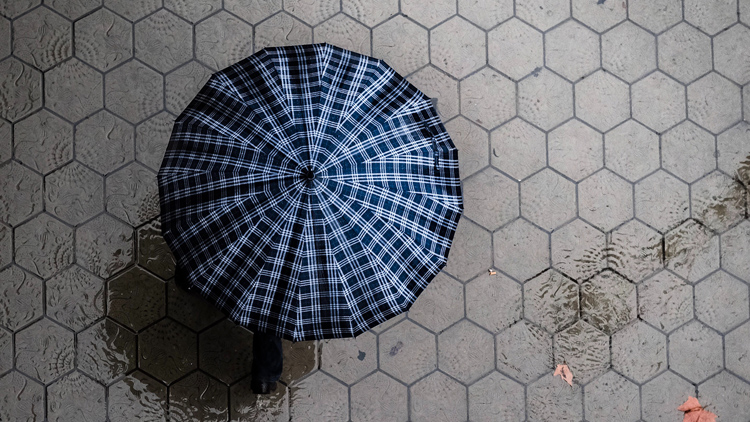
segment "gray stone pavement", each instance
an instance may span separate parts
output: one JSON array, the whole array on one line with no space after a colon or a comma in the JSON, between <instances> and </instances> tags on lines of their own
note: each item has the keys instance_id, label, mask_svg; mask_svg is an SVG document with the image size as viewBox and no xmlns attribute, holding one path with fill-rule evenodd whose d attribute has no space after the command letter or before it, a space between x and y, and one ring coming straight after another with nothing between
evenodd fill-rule
<instances>
[{"instance_id":1,"label":"gray stone pavement","mask_svg":"<svg viewBox=\"0 0 750 422\"><path fill-rule=\"evenodd\" d=\"M750 422L750 220L750 0L171 0L43 0L0 0L0 420L347 421L682 421L676 407L693 394L724 422ZM354 339L284 345L287 363L279 392L266 398L249 391L251 333L174 287L172 260L160 234L155 176L174 120L211 73L266 46L324 41L383 59L438 102L439 111L460 152L466 207L447 266L407 313ZM558 363L567 363L575 376L573 388L551 374Z\"/></svg>"}]
</instances>

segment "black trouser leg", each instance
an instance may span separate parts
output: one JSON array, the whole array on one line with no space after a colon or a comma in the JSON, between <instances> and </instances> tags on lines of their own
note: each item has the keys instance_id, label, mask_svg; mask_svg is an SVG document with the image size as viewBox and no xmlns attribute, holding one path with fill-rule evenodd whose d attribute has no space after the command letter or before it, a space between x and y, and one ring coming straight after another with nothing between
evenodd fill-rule
<instances>
[{"instance_id":1,"label":"black trouser leg","mask_svg":"<svg viewBox=\"0 0 750 422\"><path fill-rule=\"evenodd\" d=\"M252 375L253 380L267 382L275 382L279 380L282 374L283 360L282 344L280 338L272 334L256 332L253 336L253 352Z\"/></svg>"}]
</instances>

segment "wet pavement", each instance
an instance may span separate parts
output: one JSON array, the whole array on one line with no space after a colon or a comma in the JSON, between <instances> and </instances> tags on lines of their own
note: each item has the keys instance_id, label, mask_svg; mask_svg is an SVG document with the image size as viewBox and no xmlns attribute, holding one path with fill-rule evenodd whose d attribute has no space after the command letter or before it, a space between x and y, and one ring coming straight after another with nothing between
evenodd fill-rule
<instances>
[{"instance_id":1,"label":"wet pavement","mask_svg":"<svg viewBox=\"0 0 750 422\"><path fill-rule=\"evenodd\" d=\"M750 0L352 0L44 0L0 0L0 420L347 421L682 421L676 408L692 394L723 422L750 422L750 220ZM253 396L249 386L252 334L173 284L174 263L160 234L156 175L174 120L210 74L266 46L327 42L381 58L438 102L438 110L459 151L466 208L447 265L407 313L354 339L284 344L286 366L279 390L270 396ZM572 387L551 375L558 364L567 363L574 375Z\"/></svg>"}]
</instances>

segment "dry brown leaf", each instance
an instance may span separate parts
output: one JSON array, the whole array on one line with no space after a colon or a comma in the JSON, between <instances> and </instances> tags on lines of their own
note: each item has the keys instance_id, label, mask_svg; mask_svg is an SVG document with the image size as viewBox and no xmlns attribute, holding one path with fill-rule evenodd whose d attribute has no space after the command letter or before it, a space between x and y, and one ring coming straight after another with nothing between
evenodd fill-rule
<instances>
[{"instance_id":1,"label":"dry brown leaf","mask_svg":"<svg viewBox=\"0 0 750 422\"><path fill-rule=\"evenodd\" d=\"M685 412L683 422L716 422L716 415L711 412L704 409L695 397L689 396L688 400L680 406L678 408L679 411Z\"/></svg>"},{"instance_id":2,"label":"dry brown leaf","mask_svg":"<svg viewBox=\"0 0 750 422\"><path fill-rule=\"evenodd\" d=\"M557 365L556 369L552 376L555 376L560 375L562 379L566 381L569 385L573 385L572 383L573 375L569 368L566 364L561 364Z\"/></svg>"}]
</instances>

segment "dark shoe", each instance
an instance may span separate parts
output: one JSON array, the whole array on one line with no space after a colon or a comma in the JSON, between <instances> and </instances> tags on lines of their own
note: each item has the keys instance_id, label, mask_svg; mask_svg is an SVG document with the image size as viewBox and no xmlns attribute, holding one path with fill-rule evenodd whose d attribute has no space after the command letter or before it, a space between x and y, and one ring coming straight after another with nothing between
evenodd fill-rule
<instances>
[{"instance_id":1,"label":"dark shoe","mask_svg":"<svg viewBox=\"0 0 750 422\"><path fill-rule=\"evenodd\" d=\"M269 394L277 389L277 383L275 382L258 381L254 379L251 382L251 389L254 394Z\"/></svg>"}]
</instances>

